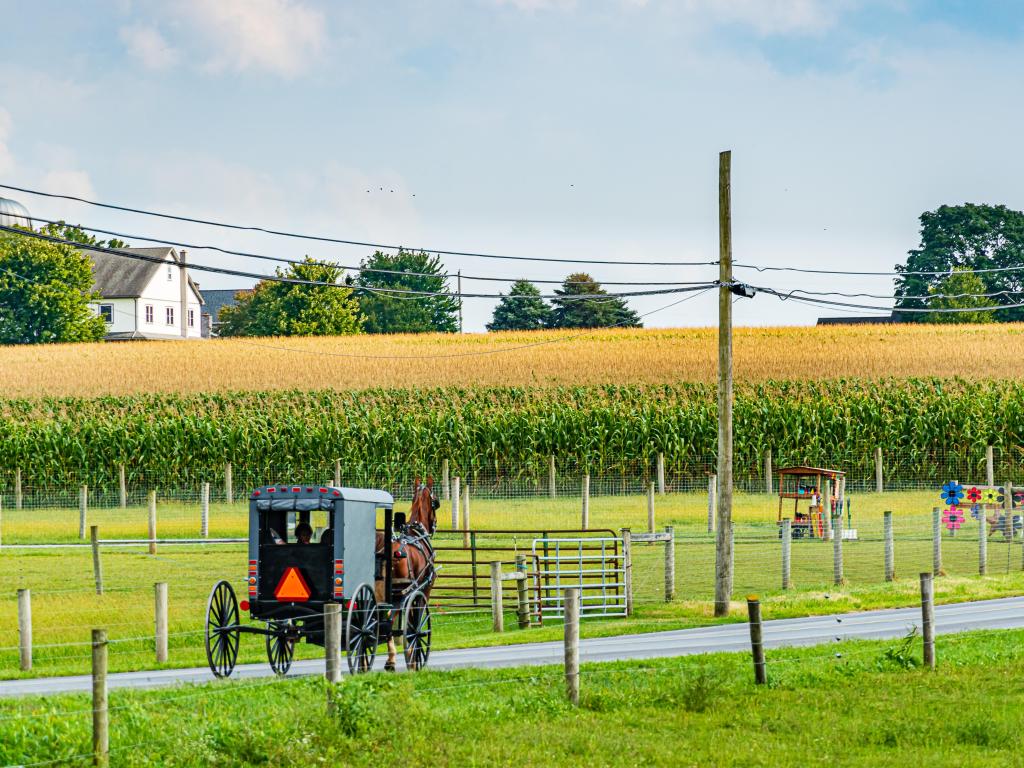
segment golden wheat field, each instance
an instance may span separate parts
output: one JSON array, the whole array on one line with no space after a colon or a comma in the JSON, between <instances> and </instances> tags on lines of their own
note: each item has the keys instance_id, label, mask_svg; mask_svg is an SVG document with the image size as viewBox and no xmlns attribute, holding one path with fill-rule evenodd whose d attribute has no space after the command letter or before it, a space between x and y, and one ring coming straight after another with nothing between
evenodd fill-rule
<instances>
[{"instance_id":1,"label":"golden wheat field","mask_svg":"<svg viewBox=\"0 0 1024 768\"><path fill-rule=\"evenodd\" d=\"M521 332L457 335L441 334L300 338L234 339L0 347L0 389L6 396L130 394L140 392L187 392L266 389L358 389L381 386L557 385L713 381L716 375L717 331L712 328L669 329ZM1024 323L969 326L904 325L737 328L734 340L736 378L744 382L771 379L825 379L845 377L958 376L970 378L1018 378L1024 376Z\"/></svg>"}]
</instances>

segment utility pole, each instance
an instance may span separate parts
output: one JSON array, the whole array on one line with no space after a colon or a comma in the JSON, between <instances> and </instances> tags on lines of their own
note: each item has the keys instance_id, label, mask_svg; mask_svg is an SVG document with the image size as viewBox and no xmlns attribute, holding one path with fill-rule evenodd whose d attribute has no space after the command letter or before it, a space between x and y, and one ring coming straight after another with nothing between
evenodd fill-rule
<instances>
[{"instance_id":1,"label":"utility pole","mask_svg":"<svg viewBox=\"0 0 1024 768\"><path fill-rule=\"evenodd\" d=\"M719 158L719 199L720 269L719 284L718 447L717 466L718 494L716 540L715 599L714 616L721 617L728 616L733 582L732 529L733 471L733 419L732 332L732 293L730 289L733 278L731 230L731 151L723 151Z\"/></svg>"},{"instance_id":2,"label":"utility pole","mask_svg":"<svg viewBox=\"0 0 1024 768\"><path fill-rule=\"evenodd\" d=\"M457 287L459 311L459 334L463 333L463 305L462 294L461 271L460 269L457 273Z\"/></svg>"},{"instance_id":3,"label":"utility pole","mask_svg":"<svg viewBox=\"0 0 1024 768\"><path fill-rule=\"evenodd\" d=\"M188 280L186 264L187 252L182 249L179 254L180 288L181 318L180 318L182 338L187 339L189 327L188 324Z\"/></svg>"}]
</instances>

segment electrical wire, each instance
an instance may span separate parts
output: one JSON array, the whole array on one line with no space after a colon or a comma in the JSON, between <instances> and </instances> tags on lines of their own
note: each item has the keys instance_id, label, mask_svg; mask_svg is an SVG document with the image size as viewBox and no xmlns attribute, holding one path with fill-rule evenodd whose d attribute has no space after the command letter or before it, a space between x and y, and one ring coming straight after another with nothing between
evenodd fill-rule
<instances>
[{"instance_id":1,"label":"electrical wire","mask_svg":"<svg viewBox=\"0 0 1024 768\"><path fill-rule=\"evenodd\" d=\"M776 297L783 301L791 300L814 305L874 310L882 312L903 313L950 314L968 312L983 312L1004 310L1024 307L1024 302L1017 303L975 307L949 308L882 307L873 305L858 304L821 299L800 297L785 293L766 287L750 285L749 287ZM975 296L981 298L983 294L968 294L964 296Z\"/></svg>"},{"instance_id":2,"label":"electrical wire","mask_svg":"<svg viewBox=\"0 0 1024 768\"><path fill-rule=\"evenodd\" d=\"M760 265L734 262L733 267L738 268L753 269L759 272L771 272L776 271L847 276L890 276L894 277L915 276L947 276L961 272L967 274L972 273L976 274L1014 272L1024 271L1024 265L1019 266L972 269L967 268L954 270L932 271L869 271L835 270L808 268Z\"/></svg>"},{"instance_id":3,"label":"electrical wire","mask_svg":"<svg viewBox=\"0 0 1024 768\"><path fill-rule=\"evenodd\" d=\"M48 198L67 200L97 207L159 218L241 231L248 231L296 239L366 247L392 251L405 250L421 251L441 255L507 260L556 263L597 264L633 266L702 266L717 265L718 261L663 261L635 262L615 260L576 259L530 256L517 256L468 251L461 251L421 247L404 248L404 246L291 232L250 225L244 225L165 213L95 201L71 195L52 193L11 185L0 184L0 188Z\"/></svg>"}]
</instances>

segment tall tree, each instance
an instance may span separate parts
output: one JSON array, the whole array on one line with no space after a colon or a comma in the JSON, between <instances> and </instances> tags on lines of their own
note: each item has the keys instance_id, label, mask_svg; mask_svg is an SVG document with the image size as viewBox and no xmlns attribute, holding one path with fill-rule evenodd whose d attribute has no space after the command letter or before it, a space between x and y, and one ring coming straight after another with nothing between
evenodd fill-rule
<instances>
[{"instance_id":1,"label":"tall tree","mask_svg":"<svg viewBox=\"0 0 1024 768\"><path fill-rule=\"evenodd\" d=\"M314 336L358 334L362 331L358 305L351 289L340 283L342 271L338 266L316 262L307 257L303 263L290 265L287 270L277 269L277 276L321 283L316 285L265 280L258 283L251 292L241 293L236 297L236 305L222 308L220 314L221 325L219 332L221 336Z\"/></svg>"},{"instance_id":2,"label":"tall tree","mask_svg":"<svg viewBox=\"0 0 1024 768\"><path fill-rule=\"evenodd\" d=\"M640 317L626 303L621 297L612 297L587 273L574 273L567 277L561 288L554 290L558 297L551 302L554 306L552 315L551 326L555 328L593 328L618 326L625 327L641 327Z\"/></svg>"},{"instance_id":3,"label":"tall tree","mask_svg":"<svg viewBox=\"0 0 1024 768\"><path fill-rule=\"evenodd\" d=\"M944 206L921 215L921 243L918 249L910 251L906 264L895 266L899 276L895 282L896 316L902 321L934 322L940 316L933 313L900 313L899 308L925 308L932 305L932 300L911 297L929 296L937 292L938 285L956 270L980 270L1021 266L1024 262L1024 213L1003 206L966 204L957 206ZM1024 291L1024 271L975 272L984 288L980 293L1010 292L993 298L996 304L1020 303L1020 296L1013 293ZM997 318L1003 321L1024 321L1024 308L1013 308L999 312ZM930 272L939 274L912 274L916 272Z\"/></svg>"},{"instance_id":4,"label":"tall tree","mask_svg":"<svg viewBox=\"0 0 1024 768\"><path fill-rule=\"evenodd\" d=\"M929 307L938 310L948 310L929 313L925 316L929 322L940 323L990 323L995 321L994 312L990 308L997 305L992 298L978 295L986 292L985 284L977 274L963 269L958 269L929 290L934 297L928 301Z\"/></svg>"},{"instance_id":5,"label":"tall tree","mask_svg":"<svg viewBox=\"0 0 1024 768\"><path fill-rule=\"evenodd\" d=\"M536 330L548 327L551 323L552 311L549 305L545 302L536 286L523 278L514 282L507 296L503 296L494 310L492 321L486 325L487 331L524 330Z\"/></svg>"},{"instance_id":6,"label":"tall tree","mask_svg":"<svg viewBox=\"0 0 1024 768\"><path fill-rule=\"evenodd\" d=\"M47 242L13 234L0 235L0 344L95 341L102 339L106 332L104 321L88 306L101 297L93 289L92 262L73 246Z\"/></svg>"},{"instance_id":7,"label":"tall tree","mask_svg":"<svg viewBox=\"0 0 1024 768\"><path fill-rule=\"evenodd\" d=\"M39 231L43 234L62 239L76 242L86 246L103 248L120 249L129 247L128 243L117 238L106 240L99 239L75 225L70 225L62 221L41 226Z\"/></svg>"},{"instance_id":8,"label":"tall tree","mask_svg":"<svg viewBox=\"0 0 1024 768\"><path fill-rule=\"evenodd\" d=\"M378 251L362 262L360 274L349 282L356 290L367 333L457 332L458 326L459 301L451 295L436 295L451 293L440 257L401 249L395 254ZM399 292L389 293L378 289L391 289ZM405 294L400 291L420 292Z\"/></svg>"}]
</instances>

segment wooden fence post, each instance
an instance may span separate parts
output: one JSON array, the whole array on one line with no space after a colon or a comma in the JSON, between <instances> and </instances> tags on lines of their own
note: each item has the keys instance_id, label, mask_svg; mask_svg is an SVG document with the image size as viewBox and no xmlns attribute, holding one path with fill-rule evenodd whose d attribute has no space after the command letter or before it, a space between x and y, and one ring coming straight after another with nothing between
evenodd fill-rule
<instances>
[{"instance_id":1,"label":"wooden fence post","mask_svg":"<svg viewBox=\"0 0 1024 768\"><path fill-rule=\"evenodd\" d=\"M655 486L654 482L650 482L648 486L647 502L648 533L655 533Z\"/></svg>"},{"instance_id":2,"label":"wooden fence post","mask_svg":"<svg viewBox=\"0 0 1024 768\"><path fill-rule=\"evenodd\" d=\"M824 522L825 540L833 539L833 525L831 479L825 478L824 485L820 499L822 517Z\"/></svg>"},{"instance_id":3,"label":"wooden fence post","mask_svg":"<svg viewBox=\"0 0 1024 768\"><path fill-rule=\"evenodd\" d=\"M589 529L589 512L590 490L590 473L583 475L582 482L582 504L581 527L584 531Z\"/></svg>"},{"instance_id":4,"label":"wooden fence post","mask_svg":"<svg viewBox=\"0 0 1024 768\"><path fill-rule=\"evenodd\" d=\"M470 487L468 481L462 488L463 499L462 500L462 526L464 530L463 537L463 545L465 549L469 549L471 544L470 537L471 520L470 507Z\"/></svg>"},{"instance_id":5,"label":"wooden fence post","mask_svg":"<svg viewBox=\"0 0 1024 768\"><path fill-rule=\"evenodd\" d=\"M157 544L156 546L157 530L156 491L150 490L148 500L148 527L149 549L149 554L154 555L157 553Z\"/></svg>"},{"instance_id":6,"label":"wooden fence post","mask_svg":"<svg viewBox=\"0 0 1024 768\"><path fill-rule=\"evenodd\" d=\"M1013 486L1008 481L1005 485L1004 498L1004 535L1007 542L1012 543L1014 537L1013 522ZM984 515L979 512L979 523L984 522Z\"/></svg>"},{"instance_id":7,"label":"wooden fence post","mask_svg":"<svg viewBox=\"0 0 1024 768\"><path fill-rule=\"evenodd\" d=\"M80 540L85 540L86 536L87 524L88 496L88 486L84 484L80 486L79 503L80 520L79 533Z\"/></svg>"},{"instance_id":8,"label":"wooden fence post","mask_svg":"<svg viewBox=\"0 0 1024 768\"><path fill-rule=\"evenodd\" d=\"M457 530L459 525L460 515L460 499L461 495L460 484L460 478L456 475L452 480L451 505L451 510L452 530Z\"/></svg>"},{"instance_id":9,"label":"wooden fence post","mask_svg":"<svg viewBox=\"0 0 1024 768\"><path fill-rule=\"evenodd\" d=\"M707 533L715 533L717 506L717 475L711 473L708 478L707 524Z\"/></svg>"},{"instance_id":10,"label":"wooden fence post","mask_svg":"<svg viewBox=\"0 0 1024 768\"><path fill-rule=\"evenodd\" d=\"M993 446L990 445L986 447L986 484L990 486L995 486L994 475L994 455Z\"/></svg>"},{"instance_id":11,"label":"wooden fence post","mask_svg":"<svg viewBox=\"0 0 1024 768\"><path fill-rule=\"evenodd\" d=\"M450 476L449 461L446 457L442 462L442 479L441 483L442 487L442 500L448 500L450 496Z\"/></svg>"},{"instance_id":12,"label":"wooden fence post","mask_svg":"<svg viewBox=\"0 0 1024 768\"><path fill-rule=\"evenodd\" d=\"M626 611L627 616L633 615L633 586L632 569L631 546L631 532L630 528L622 528L621 531L623 550L623 579L625 595Z\"/></svg>"},{"instance_id":13,"label":"wooden fence post","mask_svg":"<svg viewBox=\"0 0 1024 768\"><path fill-rule=\"evenodd\" d=\"M757 596L748 596L747 601L752 654L755 674L755 684L763 685L767 683L765 659L762 636L762 624L759 600Z\"/></svg>"},{"instance_id":14,"label":"wooden fence post","mask_svg":"<svg viewBox=\"0 0 1024 768\"><path fill-rule=\"evenodd\" d=\"M127 508L127 495L126 472L125 466L123 463L119 465L119 495L120 507L123 509Z\"/></svg>"},{"instance_id":15,"label":"wooden fence post","mask_svg":"<svg viewBox=\"0 0 1024 768\"><path fill-rule=\"evenodd\" d=\"M23 506L22 472L20 468L15 469L14 491L15 509L20 511Z\"/></svg>"},{"instance_id":16,"label":"wooden fence post","mask_svg":"<svg viewBox=\"0 0 1024 768\"><path fill-rule=\"evenodd\" d=\"M664 454L659 452L657 456L657 463L656 470L659 495L664 495L666 491L665 480L665 459Z\"/></svg>"},{"instance_id":17,"label":"wooden fence post","mask_svg":"<svg viewBox=\"0 0 1024 768\"><path fill-rule=\"evenodd\" d=\"M334 464L334 487L340 488L342 483L341 472L341 463L340 459L335 459Z\"/></svg>"},{"instance_id":18,"label":"wooden fence post","mask_svg":"<svg viewBox=\"0 0 1024 768\"><path fill-rule=\"evenodd\" d=\"M490 564L491 582L492 631L499 633L503 632L503 606L502 583L502 565L500 561L493 561Z\"/></svg>"},{"instance_id":19,"label":"wooden fence post","mask_svg":"<svg viewBox=\"0 0 1024 768\"><path fill-rule=\"evenodd\" d=\"M987 523L983 513L979 511L979 528L978 551L978 567L979 575L984 576L987 574Z\"/></svg>"},{"instance_id":20,"label":"wooden fence post","mask_svg":"<svg viewBox=\"0 0 1024 768\"><path fill-rule=\"evenodd\" d=\"M568 587L564 593L564 667L567 697L573 706L579 706L579 633L580 609L580 591L578 587Z\"/></svg>"},{"instance_id":21,"label":"wooden fence post","mask_svg":"<svg viewBox=\"0 0 1024 768\"><path fill-rule=\"evenodd\" d=\"M92 629L92 700L93 722L93 765L105 768L109 765L108 697L107 692L108 647L106 629Z\"/></svg>"},{"instance_id":22,"label":"wooden fence post","mask_svg":"<svg viewBox=\"0 0 1024 768\"><path fill-rule=\"evenodd\" d=\"M781 534L782 548L782 589L786 590L790 589L792 585L791 578L791 518L784 518L782 522Z\"/></svg>"},{"instance_id":23,"label":"wooden fence post","mask_svg":"<svg viewBox=\"0 0 1024 768\"><path fill-rule=\"evenodd\" d=\"M336 603L325 603L324 608L325 640L325 678L328 683L337 684L341 678L341 658L340 654L342 641L341 632L341 605Z\"/></svg>"},{"instance_id":24,"label":"wooden fence post","mask_svg":"<svg viewBox=\"0 0 1024 768\"><path fill-rule=\"evenodd\" d=\"M934 617L934 598L933 577L931 573L920 573L921 600L922 610L922 629L924 665L930 669L935 669Z\"/></svg>"},{"instance_id":25,"label":"wooden fence post","mask_svg":"<svg viewBox=\"0 0 1024 768\"><path fill-rule=\"evenodd\" d=\"M881 447L877 447L875 453L875 469L876 491L878 493L884 492L882 451Z\"/></svg>"},{"instance_id":26,"label":"wooden fence post","mask_svg":"<svg viewBox=\"0 0 1024 768\"><path fill-rule=\"evenodd\" d=\"M226 462L224 470L224 485L225 499L227 504L233 504L233 472L231 462Z\"/></svg>"},{"instance_id":27,"label":"wooden fence post","mask_svg":"<svg viewBox=\"0 0 1024 768\"><path fill-rule=\"evenodd\" d=\"M103 580L101 562L98 526L94 525L90 527L90 538L93 560L95 586L96 594L103 595Z\"/></svg>"},{"instance_id":28,"label":"wooden fence post","mask_svg":"<svg viewBox=\"0 0 1024 768\"><path fill-rule=\"evenodd\" d=\"M203 482L201 485L201 530L200 532L201 538L208 538L209 532L209 514L210 492L210 482Z\"/></svg>"},{"instance_id":29,"label":"wooden fence post","mask_svg":"<svg viewBox=\"0 0 1024 768\"><path fill-rule=\"evenodd\" d=\"M890 582L895 579L894 562L894 546L892 511L884 511L883 516L884 550L884 567L885 581Z\"/></svg>"},{"instance_id":30,"label":"wooden fence post","mask_svg":"<svg viewBox=\"0 0 1024 768\"><path fill-rule=\"evenodd\" d=\"M154 584L155 592L155 639L156 663L165 663L168 659L168 582L158 582Z\"/></svg>"},{"instance_id":31,"label":"wooden fence post","mask_svg":"<svg viewBox=\"0 0 1024 768\"><path fill-rule=\"evenodd\" d=\"M837 515L834 522L833 531L833 547L834 585L839 586L845 583L844 573L843 552L843 520L842 515Z\"/></svg>"},{"instance_id":32,"label":"wooden fence post","mask_svg":"<svg viewBox=\"0 0 1024 768\"><path fill-rule=\"evenodd\" d=\"M549 456L549 494L551 498L556 498L557 494L556 471L556 464L554 455Z\"/></svg>"},{"instance_id":33,"label":"wooden fence post","mask_svg":"<svg viewBox=\"0 0 1024 768\"><path fill-rule=\"evenodd\" d=\"M941 511L939 507L934 507L932 515L933 560L933 576L938 576L943 575L942 562L941 529Z\"/></svg>"},{"instance_id":34,"label":"wooden fence post","mask_svg":"<svg viewBox=\"0 0 1024 768\"><path fill-rule=\"evenodd\" d=\"M515 560L515 567L518 578L516 579L517 599L517 615L518 625L520 629L528 629L530 621L530 614L528 598L527 569L526 555L521 553L516 555Z\"/></svg>"},{"instance_id":35,"label":"wooden fence post","mask_svg":"<svg viewBox=\"0 0 1024 768\"><path fill-rule=\"evenodd\" d=\"M772 449L768 447L765 454L764 461L765 486L767 495L773 495L773 472Z\"/></svg>"},{"instance_id":36,"label":"wooden fence post","mask_svg":"<svg viewBox=\"0 0 1024 768\"><path fill-rule=\"evenodd\" d=\"M665 598L666 602L671 602L675 596L675 549L674 526L665 526L665 531L668 535L668 539L665 543Z\"/></svg>"},{"instance_id":37,"label":"wooden fence post","mask_svg":"<svg viewBox=\"0 0 1024 768\"><path fill-rule=\"evenodd\" d=\"M28 671L32 669L32 632L31 599L30 589L18 589L18 622L20 667L21 671Z\"/></svg>"}]
</instances>

